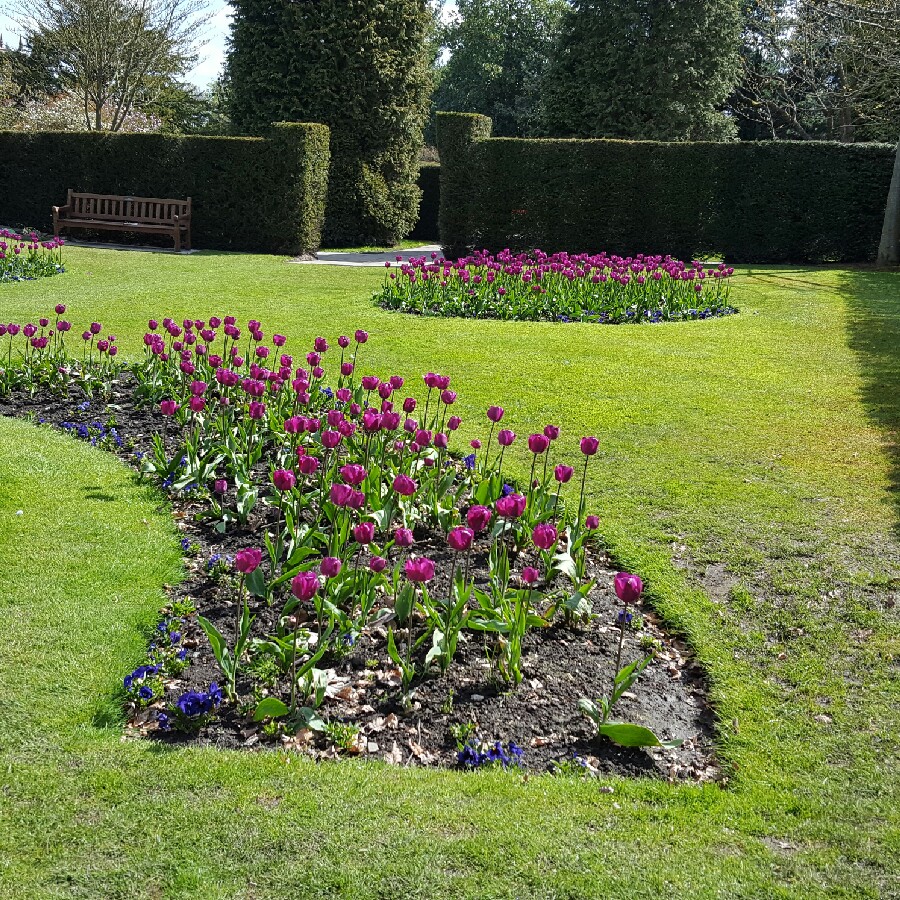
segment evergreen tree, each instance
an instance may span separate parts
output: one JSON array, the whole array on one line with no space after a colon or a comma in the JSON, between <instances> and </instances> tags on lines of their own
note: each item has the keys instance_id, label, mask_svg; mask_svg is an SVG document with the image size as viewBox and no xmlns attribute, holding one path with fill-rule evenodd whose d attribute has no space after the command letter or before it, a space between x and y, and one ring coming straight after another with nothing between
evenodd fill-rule
<instances>
[{"instance_id":1,"label":"evergreen tree","mask_svg":"<svg viewBox=\"0 0 900 900\"><path fill-rule=\"evenodd\" d=\"M439 71L440 80L434 95L435 110L479 113L492 118L494 136L529 136L538 130L541 85L559 30L559 26L567 6L564 0L459 0L456 15L442 31L442 43L450 52L450 59Z\"/></svg>"},{"instance_id":2,"label":"evergreen tree","mask_svg":"<svg viewBox=\"0 0 900 900\"><path fill-rule=\"evenodd\" d=\"M411 230L418 215L419 191L416 185L423 127L432 81L427 37L433 18L424 0L235 0L227 68L230 87L230 117L235 131L261 135L276 121L321 122L331 128L331 165L324 241L333 245L362 243L393 244Z\"/></svg>"},{"instance_id":3,"label":"evergreen tree","mask_svg":"<svg viewBox=\"0 0 900 900\"><path fill-rule=\"evenodd\" d=\"M575 0L565 19L543 92L545 125L550 135L563 136L669 140L723 140L734 136L734 124L719 111L739 76L739 47L741 20L738 0Z\"/></svg>"}]
</instances>

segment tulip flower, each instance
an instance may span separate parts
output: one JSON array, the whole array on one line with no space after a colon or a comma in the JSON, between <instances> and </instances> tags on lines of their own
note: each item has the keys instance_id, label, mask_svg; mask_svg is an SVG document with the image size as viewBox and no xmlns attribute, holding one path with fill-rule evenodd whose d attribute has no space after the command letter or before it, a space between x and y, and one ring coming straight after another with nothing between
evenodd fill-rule
<instances>
[{"instance_id":1,"label":"tulip flower","mask_svg":"<svg viewBox=\"0 0 900 900\"><path fill-rule=\"evenodd\" d=\"M556 481L561 484L565 484L569 482L574 474L574 470L572 467L564 465L557 465L554 470L554 476Z\"/></svg>"},{"instance_id":2,"label":"tulip flower","mask_svg":"<svg viewBox=\"0 0 900 900\"><path fill-rule=\"evenodd\" d=\"M539 455L545 452L549 448L550 439L545 435L541 433L537 433L529 436L528 441L529 450L535 455Z\"/></svg>"},{"instance_id":3,"label":"tulip flower","mask_svg":"<svg viewBox=\"0 0 900 900\"><path fill-rule=\"evenodd\" d=\"M376 574L384 571L387 565L387 560L379 556L373 556L369 563L370 570Z\"/></svg>"},{"instance_id":4,"label":"tulip flower","mask_svg":"<svg viewBox=\"0 0 900 900\"><path fill-rule=\"evenodd\" d=\"M399 495L408 497L411 496L416 492L418 485L413 479L406 475L400 474L393 480L393 488Z\"/></svg>"},{"instance_id":5,"label":"tulip flower","mask_svg":"<svg viewBox=\"0 0 900 900\"><path fill-rule=\"evenodd\" d=\"M355 333L355 339L356 343L361 344L365 344L367 341L369 336L367 332L363 330L357 330Z\"/></svg>"},{"instance_id":6,"label":"tulip flower","mask_svg":"<svg viewBox=\"0 0 900 900\"><path fill-rule=\"evenodd\" d=\"M516 433L508 429L503 429L498 434L498 442L504 448L511 445L516 440Z\"/></svg>"},{"instance_id":7,"label":"tulip flower","mask_svg":"<svg viewBox=\"0 0 900 900\"><path fill-rule=\"evenodd\" d=\"M643 590L643 583L639 576L624 572L616 573L614 581L614 587L616 595L626 606L637 602L641 595Z\"/></svg>"},{"instance_id":8,"label":"tulip flower","mask_svg":"<svg viewBox=\"0 0 900 900\"><path fill-rule=\"evenodd\" d=\"M330 450L336 448L340 443L342 439L342 435L339 431L327 430L322 433L321 438L322 444L324 448Z\"/></svg>"},{"instance_id":9,"label":"tulip flower","mask_svg":"<svg viewBox=\"0 0 900 900\"><path fill-rule=\"evenodd\" d=\"M546 523L540 523L534 529L532 535L532 539L536 547L545 551L550 550L556 543L558 539L558 534L557 530L552 524Z\"/></svg>"},{"instance_id":10,"label":"tulip flower","mask_svg":"<svg viewBox=\"0 0 900 900\"><path fill-rule=\"evenodd\" d=\"M374 522L362 522L354 526L353 532L355 541L362 545L367 545L374 540L375 530Z\"/></svg>"},{"instance_id":11,"label":"tulip flower","mask_svg":"<svg viewBox=\"0 0 900 900\"><path fill-rule=\"evenodd\" d=\"M163 416L173 416L178 408L178 406L174 400L164 400L160 402L160 410Z\"/></svg>"},{"instance_id":12,"label":"tulip flower","mask_svg":"<svg viewBox=\"0 0 900 900\"><path fill-rule=\"evenodd\" d=\"M498 406L492 406L488 408L487 415L488 419L493 423L498 423L503 418L504 412L503 408Z\"/></svg>"},{"instance_id":13,"label":"tulip flower","mask_svg":"<svg viewBox=\"0 0 900 900\"><path fill-rule=\"evenodd\" d=\"M592 531L598 529L600 523L599 518L596 514L587 516L585 521L585 525L587 529Z\"/></svg>"},{"instance_id":14,"label":"tulip flower","mask_svg":"<svg viewBox=\"0 0 900 900\"><path fill-rule=\"evenodd\" d=\"M252 573L257 569L261 562L262 558L262 552L257 548L245 548L236 553L234 559L234 567L243 575L247 575Z\"/></svg>"},{"instance_id":15,"label":"tulip flower","mask_svg":"<svg viewBox=\"0 0 900 900\"><path fill-rule=\"evenodd\" d=\"M357 486L363 483L367 475L366 471L361 465L353 464L344 465L339 471L342 479L347 484Z\"/></svg>"},{"instance_id":16,"label":"tulip flower","mask_svg":"<svg viewBox=\"0 0 900 900\"><path fill-rule=\"evenodd\" d=\"M286 492L292 490L296 483L296 477L293 471L285 469L278 469L273 472L273 482L275 486L279 491Z\"/></svg>"},{"instance_id":17,"label":"tulip flower","mask_svg":"<svg viewBox=\"0 0 900 900\"><path fill-rule=\"evenodd\" d=\"M306 602L312 599L318 591L320 586L318 577L312 570L300 573L293 578L291 582L291 590L294 596L302 602Z\"/></svg>"},{"instance_id":18,"label":"tulip flower","mask_svg":"<svg viewBox=\"0 0 900 900\"><path fill-rule=\"evenodd\" d=\"M450 530L447 537L447 541L450 548L456 552L463 552L467 551L471 548L474 538L474 531L470 528L463 526L458 526Z\"/></svg>"},{"instance_id":19,"label":"tulip flower","mask_svg":"<svg viewBox=\"0 0 900 900\"><path fill-rule=\"evenodd\" d=\"M540 571L533 567L524 567L521 577L523 582L529 586L537 582L540 578Z\"/></svg>"},{"instance_id":20,"label":"tulip flower","mask_svg":"<svg viewBox=\"0 0 900 900\"><path fill-rule=\"evenodd\" d=\"M490 509L481 505L471 506L468 511L467 516L467 522L470 528L477 532L484 531L489 525L492 517L492 513Z\"/></svg>"},{"instance_id":21,"label":"tulip flower","mask_svg":"<svg viewBox=\"0 0 900 900\"><path fill-rule=\"evenodd\" d=\"M329 496L330 501L335 505L339 507L345 507L350 499L353 492L352 488L346 485L338 483L331 484Z\"/></svg>"},{"instance_id":22,"label":"tulip flower","mask_svg":"<svg viewBox=\"0 0 900 900\"><path fill-rule=\"evenodd\" d=\"M599 440L595 437L584 437L581 439L580 446L581 452L586 456L592 456L597 453L599 445Z\"/></svg>"},{"instance_id":23,"label":"tulip flower","mask_svg":"<svg viewBox=\"0 0 900 900\"><path fill-rule=\"evenodd\" d=\"M558 426L552 425L546 425L543 431L544 435L551 441L555 440L559 437L560 429Z\"/></svg>"},{"instance_id":24,"label":"tulip flower","mask_svg":"<svg viewBox=\"0 0 900 900\"><path fill-rule=\"evenodd\" d=\"M429 582L435 577L435 565L433 561L424 557L411 558L406 561L404 568L404 572L407 578L411 581L422 584Z\"/></svg>"},{"instance_id":25,"label":"tulip flower","mask_svg":"<svg viewBox=\"0 0 900 900\"><path fill-rule=\"evenodd\" d=\"M298 461L299 468L302 474L307 475L315 474L319 465L319 460L315 457L305 455Z\"/></svg>"},{"instance_id":26,"label":"tulip flower","mask_svg":"<svg viewBox=\"0 0 900 900\"><path fill-rule=\"evenodd\" d=\"M409 548L414 542L414 538L413 533L410 529L404 528L397 528L394 534L394 541L396 545L402 548Z\"/></svg>"},{"instance_id":27,"label":"tulip flower","mask_svg":"<svg viewBox=\"0 0 900 900\"><path fill-rule=\"evenodd\" d=\"M228 484L227 480L223 479L216 479L214 483L214 492L217 494L222 495L226 493L228 488Z\"/></svg>"},{"instance_id":28,"label":"tulip flower","mask_svg":"<svg viewBox=\"0 0 900 900\"><path fill-rule=\"evenodd\" d=\"M320 565L320 571L323 576L327 578L334 578L340 573L342 566L342 562L339 558L333 557L324 557Z\"/></svg>"},{"instance_id":29,"label":"tulip flower","mask_svg":"<svg viewBox=\"0 0 900 900\"><path fill-rule=\"evenodd\" d=\"M519 518L524 512L526 507L527 501L524 496L515 493L511 493L497 500L496 508L497 515L504 518Z\"/></svg>"}]
</instances>

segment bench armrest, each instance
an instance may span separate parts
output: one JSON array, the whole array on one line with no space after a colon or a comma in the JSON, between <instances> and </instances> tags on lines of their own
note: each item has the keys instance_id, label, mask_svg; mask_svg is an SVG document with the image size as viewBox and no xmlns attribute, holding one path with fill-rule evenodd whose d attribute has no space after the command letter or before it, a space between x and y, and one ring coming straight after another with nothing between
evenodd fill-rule
<instances>
[{"instance_id":1,"label":"bench armrest","mask_svg":"<svg viewBox=\"0 0 900 900\"><path fill-rule=\"evenodd\" d=\"M53 206L52 209L55 214L68 213L70 208L68 204L64 206Z\"/></svg>"}]
</instances>

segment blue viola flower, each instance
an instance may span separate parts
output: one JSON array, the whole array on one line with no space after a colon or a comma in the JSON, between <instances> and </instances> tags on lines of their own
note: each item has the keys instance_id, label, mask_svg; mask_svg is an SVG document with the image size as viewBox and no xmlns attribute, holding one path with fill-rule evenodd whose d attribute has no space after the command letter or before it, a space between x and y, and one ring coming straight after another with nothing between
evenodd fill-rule
<instances>
[{"instance_id":1,"label":"blue viola flower","mask_svg":"<svg viewBox=\"0 0 900 900\"><path fill-rule=\"evenodd\" d=\"M144 700L148 700L153 698L154 694L151 688L147 686L141 686L138 692L139 697Z\"/></svg>"},{"instance_id":2,"label":"blue viola flower","mask_svg":"<svg viewBox=\"0 0 900 900\"><path fill-rule=\"evenodd\" d=\"M176 655L177 659L182 662L186 660L188 651L185 649L181 649Z\"/></svg>"},{"instance_id":3,"label":"blue viola flower","mask_svg":"<svg viewBox=\"0 0 900 900\"><path fill-rule=\"evenodd\" d=\"M463 461L467 469L473 470L475 466L476 457L475 453L472 453L463 458Z\"/></svg>"},{"instance_id":4,"label":"blue viola flower","mask_svg":"<svg viewBox=\"0 0 900 900\"><path fill-rule=\"evenodd\" d=\"M160 729L166 731L170 730L171 724L170 717L166 713L160 712L157 716L157 723Z\"/></svg>"},{"instance_id":5,"label":"blue viola flower","mask_svg":"<svg viewBox=\"0 0 900 900\"><path fill-rule=\"evenodd\" d=\"M508 484L504 484L502 488L502 496L507 496L514 491L513 490L512 486Z\"/></svg>"},{"instance_id":6,"label":"blue viola flower","mask_svg":"<svg viewBox=\"0 0 900 900\"><path fill-rule=\"evenodd\" d=\"M174 645L178 644L181 640L182 635L179 631L174 631L169 633L169 639L171 644Z\"/></svg>"},{"instance_id":7,"label":"blue viola flower","mask_svg":"<svg viewBox=\"0 0 900 900\"><path fill-rule=\"evenodd\" d=\"M633 616L631 612L627 612L624 610L619 610L617 618L617 624L621 625L623 624L627 625L631 624Z\"/></svg>"}]
</instances>

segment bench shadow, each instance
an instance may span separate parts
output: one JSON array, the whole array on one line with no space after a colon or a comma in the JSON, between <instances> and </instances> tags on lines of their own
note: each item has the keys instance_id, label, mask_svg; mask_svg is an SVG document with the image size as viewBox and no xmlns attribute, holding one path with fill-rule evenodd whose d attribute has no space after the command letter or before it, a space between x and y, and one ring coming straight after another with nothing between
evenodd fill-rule
<instances>
[{"instance_id":1,"label":"bench shadow","mask_svg":"<svg viewBox=\"0 0 900 900\"><path fill-rule=\"evenodd\" d=\"M870 419L882 433L890 467L890 493L895 512L894 534L900 539L900 271L846 270L841 277L847 302L848 347L855 353L864 381L862 399Z\"/></svg>"},{"instance_id":2,"label":"bench shadow","mask_svg":"<svg viewBox=\"0 0 900 900\"><path fill-rule=\"evenodd\" d=\"M88 500L95 500L105 502L113 502L120 498L105 491L99 486L95 485L95 486L86 487L83 492L84 498Z\"/></svg>"}]
</instances>

